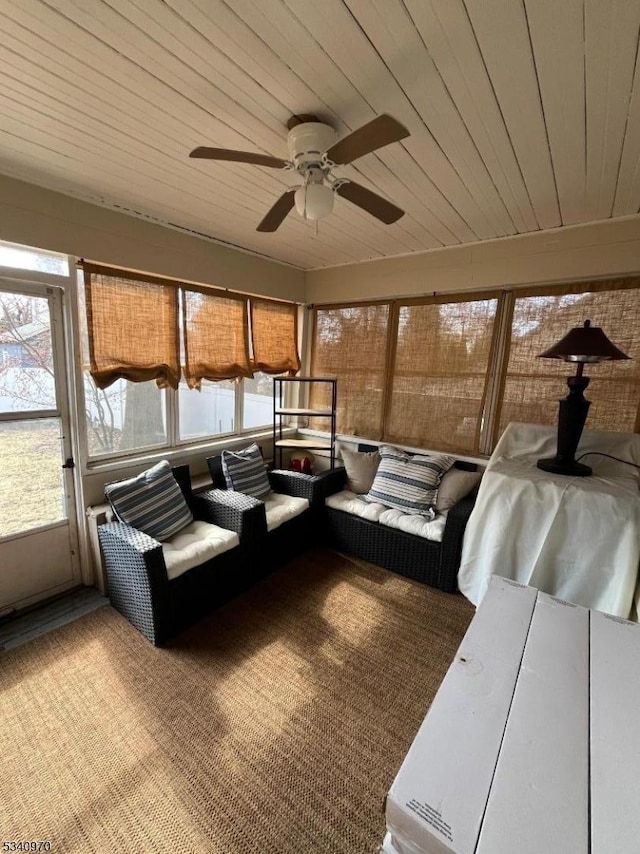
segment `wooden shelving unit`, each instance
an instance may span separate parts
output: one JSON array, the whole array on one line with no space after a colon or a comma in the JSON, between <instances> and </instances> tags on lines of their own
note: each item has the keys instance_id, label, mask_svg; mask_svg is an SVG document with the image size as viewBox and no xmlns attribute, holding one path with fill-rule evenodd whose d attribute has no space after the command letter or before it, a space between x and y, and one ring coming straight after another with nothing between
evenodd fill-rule
<instances>
[{"instance_id":1,"label":"wooden shelving unit","mask_svg":"<svg viewBox=\"0 0 640 854\"><path fill-rule=\"evenodd\" d=\"M283 450L287 449L310 450L330 450L330 468L335 466L337 378L297 377L275 377L273 389L273 436L274 458L279 468L282 468L282 462ZM285 384L296 383L309 385L315 383L331 384L331 407L320 409L278 406L279 402L285 400ZM283 420L286 416L299 417L309 416L330 419L330 440L314 439L283 439L282 435L283 425Z\"/></svg>"}]
</instances>

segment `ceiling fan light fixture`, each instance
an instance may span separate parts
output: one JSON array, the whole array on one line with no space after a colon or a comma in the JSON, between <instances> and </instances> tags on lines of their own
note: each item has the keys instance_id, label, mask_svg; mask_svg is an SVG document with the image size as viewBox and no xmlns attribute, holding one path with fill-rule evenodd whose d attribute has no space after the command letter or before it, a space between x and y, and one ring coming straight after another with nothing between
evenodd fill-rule
<instances>
[{"instance_id":1,"label":"ceiling fan light fixture","mask_svg":"<svg viewBox=\"0 0 640 854\"><path fill-rule=\"evenodd\" d=\"M333 209L334 195L333 190L327 185L316 183L308 183L296 189L295 196L295 203L298 214L303 217L310 220L318 220L330 215Z\"/></svg>"},{"instance_id":2,"label":"ceiling fan light fixture","mask_svg":"<svg viewBox=\"0 0 640 854\"><path fill-rule=\"evenodd\" d=\"M257 226L257 231L271 233L277 230L294 207L301 217L315 222L332 214L335 194L376 218L379 222L390 225L404 215L403 210L375 192L351 180L333 175L332 170L336 165L349 165L355 160L409 136L409 131L391 116L383 113L335 142L336 131L313 115L295 114L287 121L289 158L285 160L267 154L200 146L190 153L189 157L251 164L293 171L305 182L297 189L291 186L278 198Z\"/></svg>"}]
</instances>

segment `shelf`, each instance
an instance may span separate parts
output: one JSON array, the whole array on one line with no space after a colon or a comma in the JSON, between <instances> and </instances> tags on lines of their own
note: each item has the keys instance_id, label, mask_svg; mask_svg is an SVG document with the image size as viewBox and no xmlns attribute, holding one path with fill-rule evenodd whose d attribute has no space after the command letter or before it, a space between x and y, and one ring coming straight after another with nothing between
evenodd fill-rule
<instances>
[{"instance_id":1,"label":"shelf","mask_svg":"<svg viewBox=\"0 0 640 854\"><path fill-rule=\"evenodd\" d=\"M278 415L306 416L329 417L333 416L333 411L330 409L317 410L300 408L283 408L281 409L276 409L275 414Z\"/></svg>"},{"instance_id":2,"label":"shelf","mask_svg":"<svg viewBox=\"0 0 640 854\"><path fill-rule=\"evenodd\" d=\"M304 383L315 382L328 382L332 383L336 382L336 377L276 377L277 381L282 382L300 382Z\"/></svg>"},{"instance_id":3,"label":"shelf","mask_svg":"<svg viewBox=\"0 0 640 854\"><path fill-rule=\"evenodd\" d=\"M331 449L332 445L330 441L316 440L301 440L292 439L288 440L278 440L274 443L276 447L285 448L294 448L312 450Z\"/></svg>"},{"instance_id":4,"label":"shelf","mask_svg":"<svg viewBox=\"0 0 640 854\"><path fill-rule=\"evenodd\" d=\"M273 436L274 458L282 469L284 450L328 451L330 456L330 466L334 467L336 448L336 395L337 379L326 377L275 377L273 387ZM289 416L293 418L301 416L330 419L330 441L323 438L301 439L283 439L284 420ZM313 408L311 399L305 396L299 399L296 397L289 400L284 399L285 390L282 384L286 382L298 383L298 391L302 391L304 387L319 383L330 386L330 405L323 401L320 408ZM286 403L304 404L301 406L286 406Z\"/></svg>"}]
</instances>

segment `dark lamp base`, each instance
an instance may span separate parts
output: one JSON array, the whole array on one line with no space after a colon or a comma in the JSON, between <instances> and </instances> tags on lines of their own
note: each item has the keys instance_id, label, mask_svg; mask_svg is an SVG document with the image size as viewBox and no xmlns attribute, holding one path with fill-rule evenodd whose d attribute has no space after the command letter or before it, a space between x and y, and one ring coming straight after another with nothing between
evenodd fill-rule
<instances>
[{"instance_id":1,"label":"dark lamp base","mask_svg":"<svg viewBox=\"0 0 640 854\"><path fill-rule=\"evenodd\" d=\"M552 473L557 474L578 477L586 477L592 475L592 467L573 461L564 461L560 460L556 457L551 458L544 458L537 461L537 467L542 470Z\"/></svg>"}]
</instances>

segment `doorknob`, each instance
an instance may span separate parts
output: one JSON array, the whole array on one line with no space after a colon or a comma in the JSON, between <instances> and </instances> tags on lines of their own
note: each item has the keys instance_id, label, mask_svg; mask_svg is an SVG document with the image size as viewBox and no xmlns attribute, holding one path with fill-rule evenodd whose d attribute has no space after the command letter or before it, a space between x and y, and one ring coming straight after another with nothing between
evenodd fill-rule
<instances>
[{"instance_id":1,"label":"doorknob","mask_svg":"<svg viewBox=\"0 0 640 854\"><path fill-rule=\"evenodd\" d=\"M62 466L63 469L74 469L75 465L74 461L72 457L68 458L67 458L65 462Z\"/></svg>"}]
</instances>

